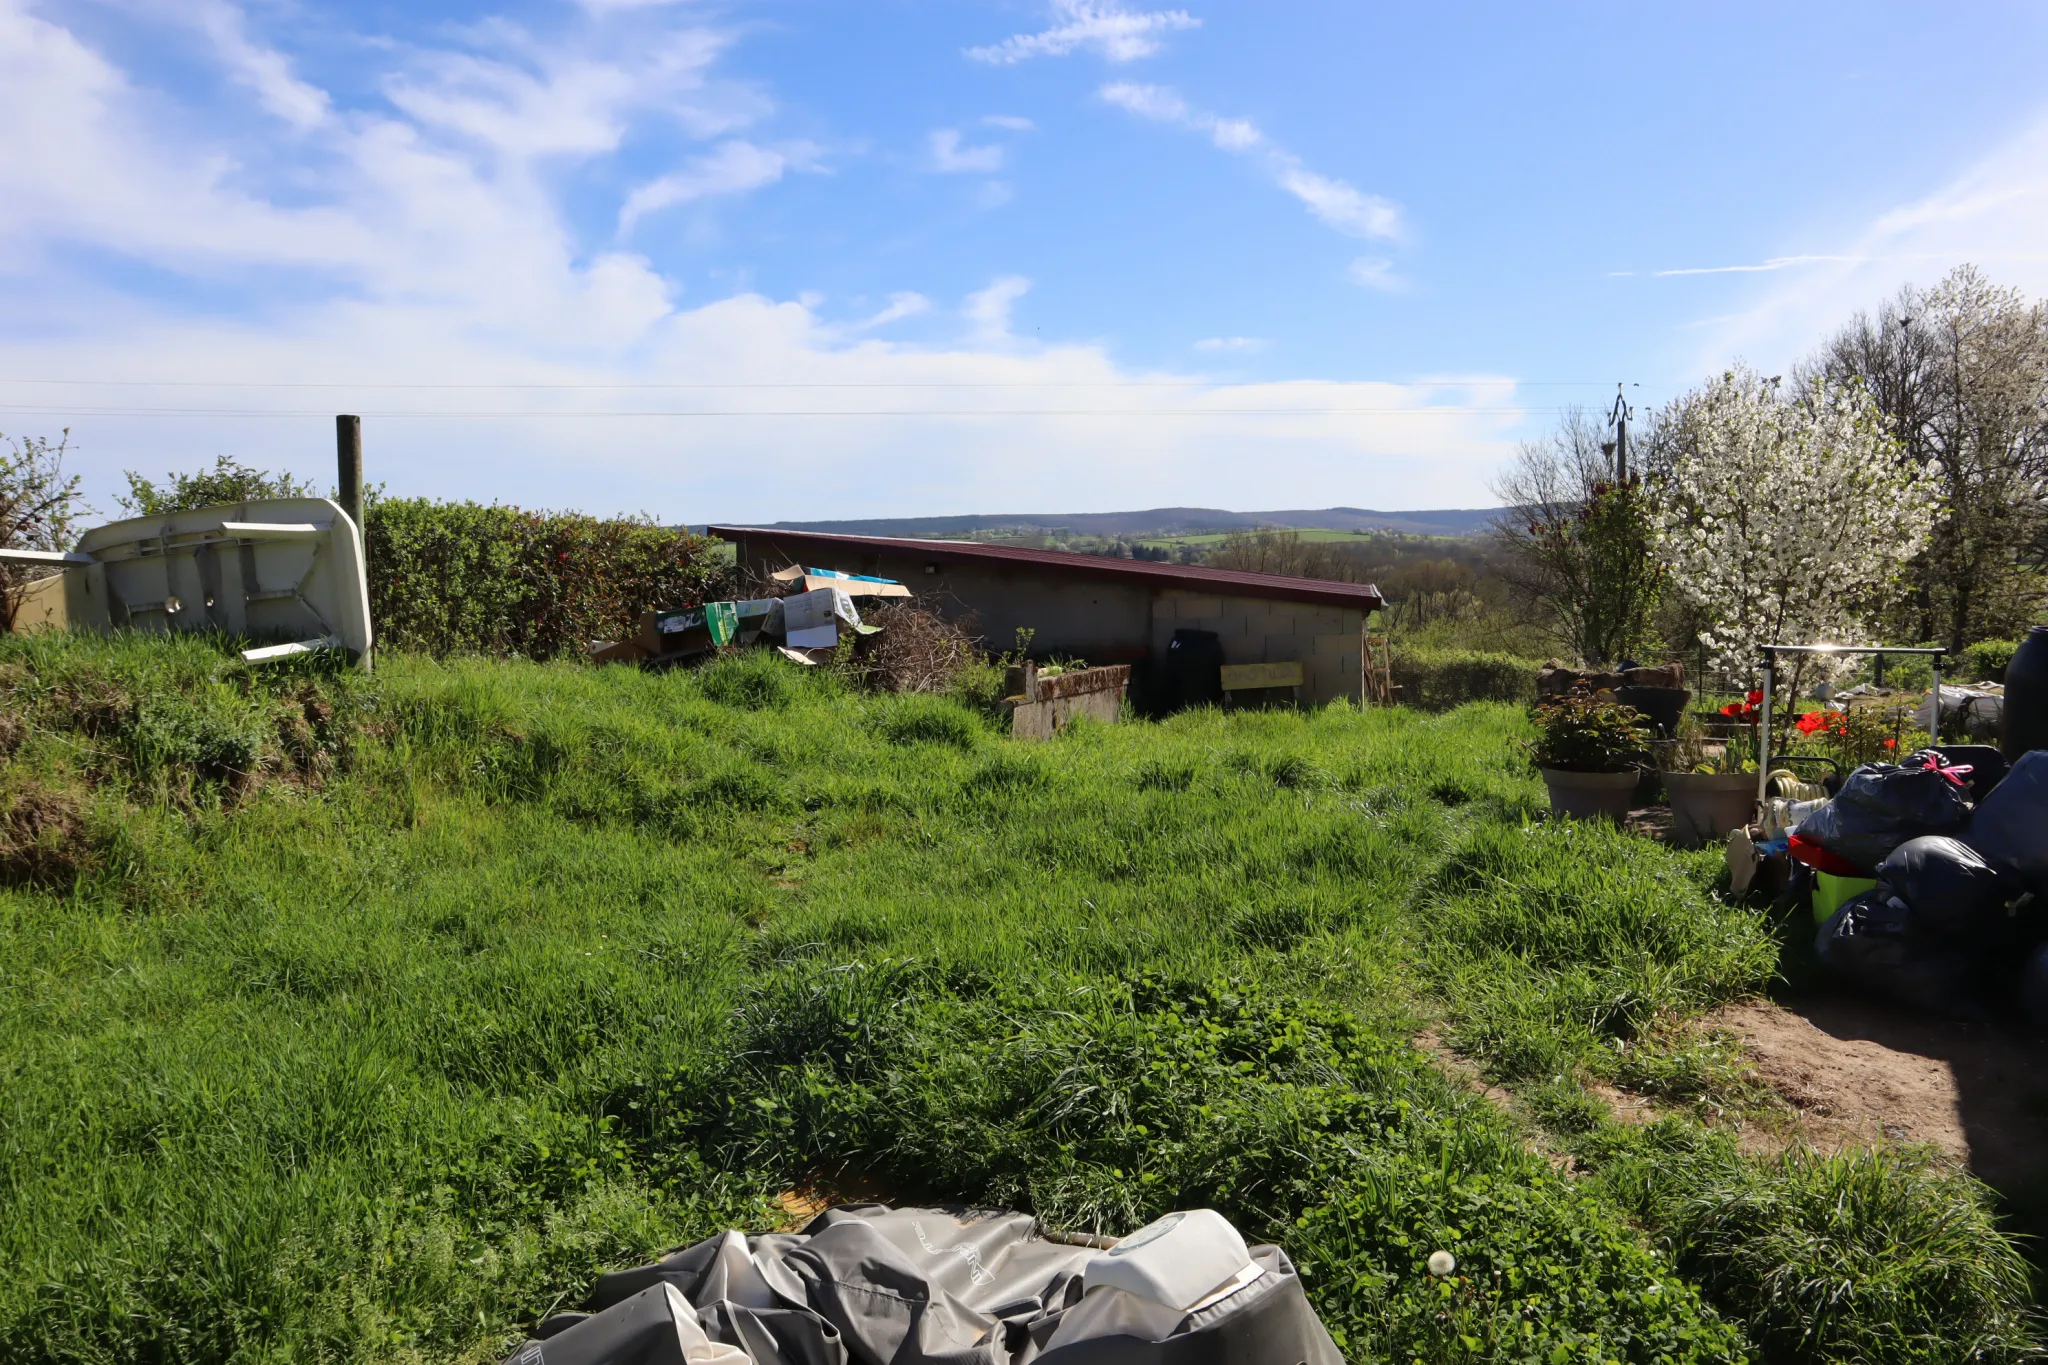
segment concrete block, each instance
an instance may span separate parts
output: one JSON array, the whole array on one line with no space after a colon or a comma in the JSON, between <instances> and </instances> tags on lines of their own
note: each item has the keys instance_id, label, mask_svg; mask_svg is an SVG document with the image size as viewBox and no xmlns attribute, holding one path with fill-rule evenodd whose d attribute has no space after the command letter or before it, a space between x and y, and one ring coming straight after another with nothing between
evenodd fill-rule
<instances>
[{"instance_id":1,"label":"concrete block","mask_svg":"<svg viewBox=\"0 0 2048 1365\"><path fill-rule=\"evenodd\" d=\"M1300 661L1313 655L1307 647L1311 643L1302 637L1290 634L1282 635L1268 635L1263 638L1264 662Z\"/></svg>"},{"instance_id":2,"label":"concrete block","mask_svg":"<svg viewBox=\"0 0 2048 1365\"><path fill-rule=\"evenodd\" d=\"M1175 606L1176 615L1181 618L1216 617L1224 614L1222 599L1216 596L1187 595L1178 598Z\"/></svg>"},{"instance_id":3,"label":"concrete block","mask_svg":"<svg viewBox=\"0 0 2048 1365\"><path fill-rule=\"evenodd\" d=\"M1348 655L1355 661L1363 648L1359 636L1352 634L1322 634L1314 637L1315 652L1319 655L1341 656Z\"/></svg>"}]
</instances>

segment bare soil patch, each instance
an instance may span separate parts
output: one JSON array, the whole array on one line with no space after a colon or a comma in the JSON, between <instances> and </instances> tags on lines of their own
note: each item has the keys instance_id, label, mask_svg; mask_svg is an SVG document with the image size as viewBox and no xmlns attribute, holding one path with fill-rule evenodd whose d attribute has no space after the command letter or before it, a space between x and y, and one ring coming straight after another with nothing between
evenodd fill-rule
<instances>
[{"instance_id":1,"label":"bare soil patch","mask_svg":"<svg viewBox=\"0 0 2048 1365\"><path fill-rule=\"evenodd\" d=\"M1795 1137L1829 1149L1884 1142L1926 1143L1936 1147L1994 1187L2009 1192L2038 1185L2048 1171L2048 1064L2041 1045L1985 1023L1954 1022L1916 1016L1891 1005L1845 995L1821 994L1778 1003L1754 1000L1726 1007L1706 1022L1732 1031L1744 1041L1761 1077L1793 1109Z\"/></svg>"}]
</instances>

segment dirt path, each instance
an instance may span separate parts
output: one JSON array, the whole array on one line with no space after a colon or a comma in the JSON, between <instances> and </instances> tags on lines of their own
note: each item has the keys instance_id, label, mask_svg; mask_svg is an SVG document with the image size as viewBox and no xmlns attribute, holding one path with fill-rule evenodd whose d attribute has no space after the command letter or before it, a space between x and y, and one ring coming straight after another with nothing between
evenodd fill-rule
<instances>
[{"instance_id":1,"label":"dirt path","mask_svg":"<svg viewBox=\"0 0 2048 1365\"><path fill-rule=\"evenodd\" d=\"M1918 1017L1894 1006L1828 993L1775 1003L1751 1001L1726 1008L1706 1022L1735 1032L1747 1045L1760 1075L1795 1111L1799 1137L1825 1148L1884 1141L1930 1143L1967 1165L1981 1180L2020 1199L2048 1183L2048 1046L2011 1035L1992 1025L1956 1023Z\"/></svg>"}]
</instances>

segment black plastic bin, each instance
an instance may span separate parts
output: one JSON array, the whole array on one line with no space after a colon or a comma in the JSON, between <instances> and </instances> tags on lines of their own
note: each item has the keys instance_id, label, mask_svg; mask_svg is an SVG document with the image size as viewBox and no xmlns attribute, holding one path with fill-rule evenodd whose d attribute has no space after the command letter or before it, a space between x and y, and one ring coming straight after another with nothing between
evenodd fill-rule
<instances>
[{"instance_id":1,"label":"black plastic bin","mask_svg":"<svg viewBox=\"0 0 2048 1365\"><path fill-rule=\"evenodd\" d=\"M2022 754L2034 749L2048 749L2048 625L2036 625L2012 657L2006 671L2000 746L2008 764L2016 763Z\"/></svg>"},{"instance_id":2,"label":"black plastic bin","mask_svg":"<svg viewBox=\"0 0 2048 1365\"><path fill-rule=\"evenodd\" d=\"M1168 647L1161 690L1168 711L1200 706L1221 706L1223 697L1220 673L1224 660L1220 636L1215 632L1196 629L1176 629Z\"/></svg>"}]
</instances>

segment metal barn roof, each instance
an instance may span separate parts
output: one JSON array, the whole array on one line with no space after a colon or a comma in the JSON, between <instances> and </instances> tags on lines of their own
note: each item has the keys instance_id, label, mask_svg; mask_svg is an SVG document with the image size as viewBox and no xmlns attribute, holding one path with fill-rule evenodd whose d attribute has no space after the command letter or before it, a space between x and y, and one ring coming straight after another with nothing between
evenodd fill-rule
<instances>
[{"instance_id":1,"label":"metal barn roof","mask_svg":"<svg viewBox=\"0 0 2048 1365\"><path fill-rule=\"evenodd\" d=\"M779 547L793 560L817 561L832 555L889 553L923 558L930 562L1000 566L1130 582L1194 592L1276 599L1369 610L1385 605L1377 586L1149 561L1120 559L1069 552L972 542L849 535L761 528L711 525L708 533L731 542L755 541Z\"/></svg>"}]
</instances>

